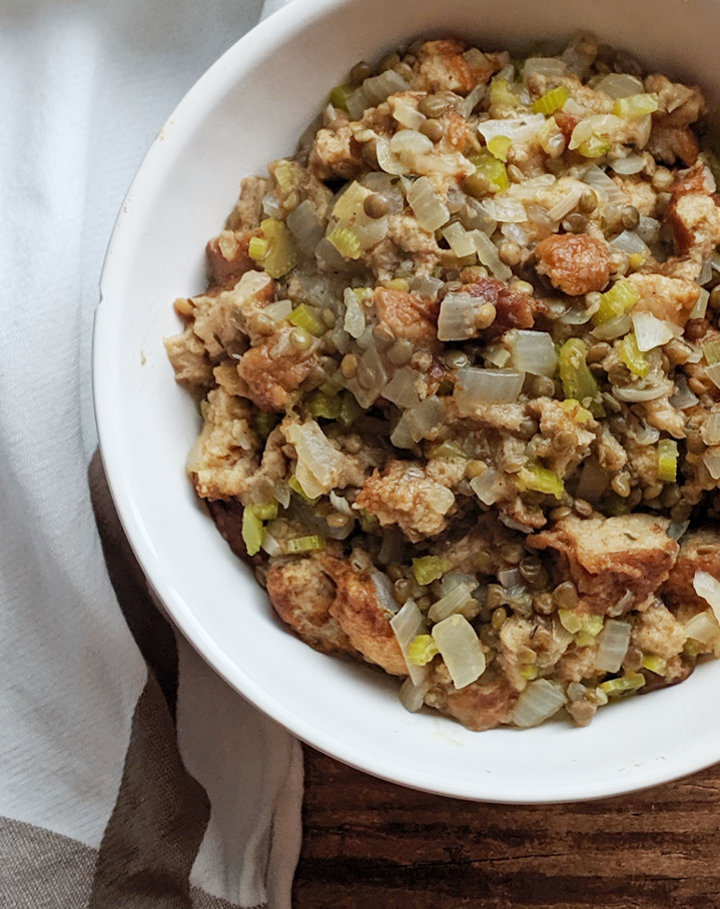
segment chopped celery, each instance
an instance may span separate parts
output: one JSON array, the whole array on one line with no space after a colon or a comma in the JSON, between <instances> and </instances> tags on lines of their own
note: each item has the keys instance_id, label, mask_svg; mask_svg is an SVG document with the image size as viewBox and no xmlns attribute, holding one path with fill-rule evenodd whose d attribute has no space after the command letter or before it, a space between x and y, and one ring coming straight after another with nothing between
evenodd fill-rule
<instances>
[{"instance_id":1,"label":"chopped celery","mask_svg":"<svg viewBox=\"0 0 720 909\"><path fill-rule=\"evenodd\" d=\"M487 148L470 157L476 168L476 174L485 180L494 191L501 192L509 187L509 179L505 165L502 161L495 157Z\"/></svg>"},{"instance_id":2,"label":"chopped celery","mask_svg":"<svg viewBox=\"0 0 720 909\"><path fill-rule=\"evenodd\" d=\"M440 652L432 636L428 634L420 634L415 637L408 646L407 654L407 658L410 663L417 666L425 666Z\"/></svg>"},{"instance_id":3,"label":"chopped celery","mask_svg":"<svg viewBox=\"0 0 720 909\"><path fill-rule=\"evenodd\" d=\"M583 156L587 158L596 158L601 157L608 153L612 147L609 140L600 136L592 135L578 146L577 151Z\"/></svg>"},{"instance_id":4,"label":"chopped celery","mask_svg":"<svg viewBox=\"0 0 720 909\"><path fill-rule=\"evenodd\" d=\"M312 503L316 503L319 497L313 498L309 497L303 488L295 475L292 475L288 481L288 485L290 489L299 495L307 502Z\"/></svg>"},{"instance_id":5,"label":"chopped celery","mask_svg":"<svg viewBox=\"0 0 720 909\"><path fill-rule=\"evenodd\" d=\"M645 116L658 110L659 102L657 94L653 93L639 93L633 95L617 98L614 103L613 112L615 115L628 118Z\"/></svg>"},{"instance_id":6,"label":"chopped celery","mask_svg":"<svg viewBox=\"0 0 720 909\"><path fill-rule=\"evenodd\" d=\"M274 520L278 514L278 504L276 500L262 505L256 505L252 506L253 511L260 520L265 521Z\"/></svg>"},{"instance_id":7,"label":"chopped celery","mask_svg":"<svg viewBox=\"0 0 720 909\"><path fill-rule=\"evenodd\" d=\"M581 634L594 638L602 631L604 622L603 616L599 615L583 613L579 613L571 609L558 609L558 615L559 619L564 628L572 634Z\"/></svg>"},{"instance_id":8,"label":"chopped celery","mask_svg":"<svg viewBox=\"0 0 720 909\"><path fill-rule=\"evenodd\" d=\"M340 409L337 419L346 428L355 422L364 412L357 402L355 398L351 393L342 394Z\"/></svg>"},{"instance_id":9,"label":"chopped celery","mask_svg":"<svg viewBox=\"0 0 720 909\"><path fill-rule=\"evenodd\" d=\"M253 423L255 430L261 438L265 439L276 425L278 421L278 415L273 413L259 412L253 417Z\"/></svg>"},{"instance_id":10,"label":"chopped celery","mask_svg":"<svg viewBox=\"0 0 720 909\"><path fill-rule=\"evenodd\" d=\"M354 90L352 86L345 84L338 84L331 89L328 98L329 103L335 107L347 111L347 99Z\"/></svg>"},{"instance_id":11,"label":"chopped celery","mask_svg":"<svg viewBox=\"0 0 720 909\"><path fill-rule=\"evenodd\" d=\"M447 440L433 447L430 451L430 458L459 458L468 459L467 455L459 443L451 440Z\"/></svg>"},{"instance_id":12,"label":"chopped celery","mask_svg":"<svg viewBox=\"0 0 720 909\"><path fill-rule=\"evenodd\" d=\"M310 395L307 401L307 408L310 415L314 418L336 419L340 416L342 408L342 403L340 398L335 395L329 395L318 389Z\"/></svg>"},{"instance_id":13,"label":"chopped celery","mask_svg":"<svg viewBox=\"0 0 720 909\"><path fill-rule=\"evenodd\" d=\"M265 271L271 278L278 278L283 276L295 266L297 260L295 247L292 235L284 222L273 218L267 218L261 224L263 238L252 238L248 248L250 257L254 259Z\"/></svg>"},{"instance_id":14,"label":"chopped celery","mask_svg":"<svg viewBox=\"0 0 720 909\"><path fill-rule=\"evenodd\" d=\"M293 325L304 328L313 335L318 337L324 334L325 326L320 318L305 304L301 303L292 311L288 317L288 321Z\"/></svg>"},{"instance_id":15,"label":"chopped celery","mask_svg":"<svg viewBox=\"0 0 720 909\"><path fill-rule=\"evenodd\" d=\"M707 365L712 366L720 362L720 338L716 338L708 342L702 343L701 347Z\"/></svg>"},{"instance_id":16,"label":"chopped celery","mask_svg":"<svg viewBox=\"0 0 720 909\"><path fill-rule=\"evenodd\" d=\"M602 503L602 509L607 516L619 516L628 513L629 509L627 498L624 498L613 491L609 491L603 498Z\"/></svg>"},{"instance_id":17,"label":"chopped celery","mask_svg":"<svg viewBox=\"0 0 720 909\"><path fill-rule=\"evenodd\" d=\"M409 288L409 285L407 280L403 278L394 278L388 282L387 287L390 289L402 291L407 292ZM362 303L362 297L359 296L359 298ZM362 288L358 290L366 291Z\"/></svg>"},{"instance_id":18,"label":"chopped celery","mask_svg":"<svg viewBox=\"0 0 720 909\"><path fill-rule=\"evenodd\" d=\"M593 414L587 409L580 404L580 402L572 398L568 398L561 402L562 409L570 419L579 424L586 423L593 420Z\"/></svg>"},{"instance_id":19,"label":"chopped celery","mask_svg":"<svg viewBox=\"0 0 720 909\"><path fill-rule=\"evenodd\" d=\"M563 479L555 472L537 463L530 462L527 466L521 468L516 477L516 484L522 490L531 490L554 496L558 501L562 498L564 491Z\"/></svg>"},{"instance_id":20,"label":"chopped celery","mask_svg":"<svg viewBox=\"0 0 720 909\"><path fill-rule=\"evenodd\" d=\"M263 237L252 237L249 242L248 247L248 253L251 258L256 261L261 260L267 255L270 245L269 241Z\"/></svg>"},{"instance_id":21,"label":"chopped celery","mask_svg":"<svg viewBox=\"0 0 720 909\"><path fill-rule=\"evenodd\" d=\"M676 441L671 439L661 439L658 443L658 478L664 482L672 483L676 481L677 474L678 452L678 446Z\"/></svg>"},{"instance_id":22,"label":"chopped celery","mask_svg":"<svg viewBox=\"0 0 720 909\"><path fill-rule=\"evenodd\" d=\"M521 669L520 674L522 678L528 681L532 681L537 678L538 674L538 669L537 665L533 663L525 666Z\"/></svg>"},{"instance_id":23,"label":"chopped celery","mask_svg":"<svg viewBox=\"0 0 720 909\"><path fill-rule=\"evenodd\" d=\"M645 684L645 679L642 674L631 672L624 676L619 678L610 679L600 684L599 689L605 694L609 696L618 696L635 691Z\"/></svg>"},{"instance_id":24,"label":"chopped celery","mask_svg":"<svg viewBox=\"0 0 720 909\"><path fill-rule=\"evenodd\" d=\"M288 540L285 544L285 549L288 554L293 554L323 550L325 547L325 539L318 535L308 535Z\"/></svg>"},{"instance_id":25,"label":"chopped celery","mask_svg":"<svg viewBox=\"0 0 720 909\"><path fill-rule=\"evenodd\" d=\"M580 401L595 416L600 416L604 414L604 409L597 398L598 392L598 385L588 366L586 358L588 348L580 338L570 338L562 344L558 354L558 370L566 398Z\"/></svg>"},{"instance_id":26,"label":"chopped celery","mask_svg":"<svg viewBox=\"0 0 720 909\"><path fill-rule=\"evenodd\" d=\"M597 325L605 323L630 311L639 299L639 293L629 282L620 279L610 289L600 295L600 306L593 316L593 322Z\"/></svg>"},{"instance_id":27,"label":"chopped celery","mask_svg":"<svg viewBox=\"0 0 720 909\"><path fill-rule=\"evenodd\" d=\"M499 135L491 138L487 143L487 148L493 156L503 162L507 162L507 157L511 142L510 137Z\"/></svg>"},{"instance_id":28,"label":"chopped celery","mask_svg":"<svg viewBox=\"0 0 720 909\"><path fill-rule=\"evenodd\" d=\"M563 84L546 92L532 104L532 109L533 113L540 113L548 115L563 107L570 95L567 89Z\"/></svg>"},{"instance_id":29,"label":"chopped celery","mask_svg":"<svg viewBox=\"0 0 720 909\"><path fill-rule=\"evenodd\" d=\"M429 555L413 559L413 572L415 579L419 585L423 586L427 585L440 578L450 568L450 564L444 559L433 555Z\"/></svg>"},{"instance_id":30,"label":"chopped celery","mask_svg":"<svg viewBox=\"0 0 720 909\"><path fill-rule=\"evenodd\" d=\"M262 521L251 506L245 506L243 513L241 533L248 555L253 556L260 550L262 542L263 532L263 526Z\"/></svg>"},{"instance_id":31,"label":"chopped celery","mask_svg":"<svg viewBox=\"0 0 720 909\"><path fill-rule=\"evenodd\" d=\"M275 163L273 171L274 178L278 186L283 193L289 193L295 188L296 182L296 173L298 165L284 159Z\"/></svg>"},{"instance_id":32,"label":"chopped celery","mask_svg":"<svg viewBox=\"0 0 720 909\"><path fill-rule=\"evenodd\" d=\"M619 355L620 359L632 373L640 377L646 377L650 369L650 365L644 353L639 350L635 333L631 331L622 339L619 349Z\"/></svg>"},{"instance_id":33,"label":"chopped celery","mask_svg":"<svg viewBox=\"0 0 720 909\"><path fill-rule=\"evenodd\" d=\"M355 259L359 258L362 252L362 247L360 239L351 229L344 227L337 227L327 236L327 240L331 243L344 258L351 259Z\"/></svg>"},{"instance_id":34,"label":"chopped celery","mask_svg":"<svg viewBox=\"0 0 720 909\"><path fill-rule=\"evenodd\" d=\"M518 107L522 103L519 95L514 92L510 86L508 80L496 77L490 82L490 104L493 106L501 106Z\"/></svg>"},{"instance_id":35,"label":"chopped celery","mask_svg":"<svg viewBox=\"0 0 720 909\"><path fill-rule=\"evenodd\" d=\"M667 661L662 657L652 654L647 654L643 656L642 667L660 676L664 675L667 668Z\"/></svg>"}]
</instances>

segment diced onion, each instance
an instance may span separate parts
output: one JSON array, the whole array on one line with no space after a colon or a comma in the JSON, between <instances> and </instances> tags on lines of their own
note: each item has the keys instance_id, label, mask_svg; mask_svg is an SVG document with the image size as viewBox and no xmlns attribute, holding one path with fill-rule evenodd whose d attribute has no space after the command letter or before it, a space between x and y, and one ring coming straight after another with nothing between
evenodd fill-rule
<instances>
[{"instance_id":1,"label":"diced onion","mask_svg":"<svg viewBox=\"0 0 720 909\"><path fill-rule=\"evenodd\" d=\"M551 377L554 375L558 361L556 348L551 335L547 332L516 329L512 331L509 340L511 355L510 362L513 368L521 372Z\"/></svg>"},{"instance_id":2,"label":"diced onion","mask_svg":"<svg viewBox=\"0 0 720 909\"><path fill-rule=\"evenodd\" d=\"M641 80L635 76L625 73L610 73L601 78L594 86L594 89L603 91L614 99L625 97L643 92L644 88Z\"/></svg>"},{"instance_id":3,"label":"diced onion","mask_svg":"<svg viewBox=\"0 0 720 909\"><path fill-rule=\"evenodd\" d=\"M346 288L344 292L345 314L343 325L344 330L354 338L359 338L365 330L366 326L365 312L355 292L350 288Z\"/></svg>"},{"instance_id":4,"label":"diced onion","mask_svg":"<svg viewBox=\"0 0 720 909\"><path fill-rule=\"evenodd\" d=\"M560 78L565 75L567 68L565 63L562 59L555 57L531 57L524 60L522 74L523 80L527 82L530 77L534 75L541 75L550 78Z\"/></svg>"},{"instance_id":5,"label":"diced onion","mask_svg":"<svg viewBox=\"0 0 720 909\"><path fill-rule=\"evenodd\" d=\"M466 340L473 337L476 333L476 315L483 300L472 296L465 291L447 293L441 303L438 318L438 338L442 341Z\"/></svg>"},{"instance_id":6,"label":"diced onion","mask_svg":"<svg viewBox=\"0 0 720 909\"><path fill-rule=\"evenodd\" d=\"M637 232L633 231L624 230L609 243L613 248L618 249L630 255L638 255L643 257L643 261L650 256L651 251L647 245L642 239Z\"/></svg>"},{"instance_id":7,"label":"diced onion","mask_svg":"<svg viewBox=\"0 0 720 909\"><path fill-rule=\"evenodd\" d=\"M617 386L613 386L613 395L619 400L631 403L641 403L657 399L666 396L674 389L674 385L668 381L654 383L648 386L637 385L633 385L621 387Z\"/></svg>"},{"instance_id":8,"label":"diced onion","mask_svg":"<svg viewBox=\"0 0 720 909\"><path fill-rule=\"evenodd\" d=\"M396 98L391 102L391 106L394 119L403 126L409 129L418 130L426 118L417 108L412 106L404 99Z\"/></svg>"},{"instance_id":9,"label":"diced onion","mask_svg":"<svg viewBox=\"0 0 720 909\"><path fill-rule=\"evenodd\" d=\"M358 375L347 381L347 385L362 408L368 409L380 395L388 379L384 364L375 346L370 346L361 357L358 363ZM364 381L360 382L358 377L363 377Z\"/></svg>"},{"instance_id":10,"label":"diced onion","mask_svg":"<svg viewBox=\"0 0 720 909\"><path fill-rule=\"evenodd\" d=\"M328 492L335 486L344 466L344 457L325 436L317 422L310 420L302 424L292 424L284 430L287 440L295 447L298 459L296 470L296 477L305 494L311 499Z\"/></svg>"},{"instance_id":11,"label":"diced onion","mask_svg":"<svg viewBox=\"0 0 720 909\"><path fill-rule=\"evenodd\" d=\"M460 689L477 680L485 670L486 660L483 649L477 634L470 623L463 616L455 614L448 617L435 625L431 632L456 689Z\"/></svg>"},{"instance_id":12,"label":"diced onion","mask_svg":"<svg viewBox=\"0 0 720 909\"><path fill-rule=\"evenodd\" d=\"M444 237L448 242L453 253L459 258L464 258L476 254L476 248L472 237L459 222L452 222L445 227L442 233Z\"/></svg>"},{"instance_id":13,"label":"diced onion","mask_svg":"<svg viewBox=\"0 0 720 909\"><path fill-rule=\"evenodd\" d=\"M489 269L493 276L500 280L507 281L512 275L512 271L506 264L502 263L499 257L497 248L486 234L479 230L473 230L472 235L475 243L479 261Z\"/></svg>"},{"instance_id":14,"label":"diced onion","mask_svg":"<svg viewBox=\"0 0 720 909\"><path fill-rule=\"evenodd\" d=\"M376 141L376 155L379 167L387 174L396 175L401 175L407 173L408 169L404 163L391 151L389 141L383 137L379 137Z\"/></svg>"},{"instance_id":15,"label":"diced onion","mask_svg":"<svg viewBox=\"0 0 720 909\"><path fill-rule=\"evenodd\" d=\"M266 305L263 310L263 314L270 316L273 320L280 321L284 320L292 313L292 302L288 299L284 299Z\"/></svg>"},{"instance_id":16,"label":"diced onion","mask_svg":"<svg viewBox=\"0 0 720 909\"><path fill-rule=\"evenodd\" d=\"M456 405L461 416L470 416L478 405L511 403L517 400L523 385L525 377L524 373L509 369L482 369L475 367L465 367L458 370L454 394Z\"/></svg>"},{"instance_id":17,"label":"diced onion","mask_svg":"<svg viewBox=\"0 0 720 909\"><path fill-rule=\"evenodd\" d=\"M485 120L478 124L478 131L487 142L498 136L504 136L510 139L513 145L525 143L534 138L545 122L545 116L541 114L532 114L520 118L494 119Z\"/></svg>"},{"instance_id":18,"label":"diced onion","mask_svg":"<svg viewBox=\"0 0 720 909\"><path fill-rule=\"evenodd\" d=\"M701 436L706 445L715 445L720 443L720 413L714 411L704 421L701 428Z\"/></svg>"},{"instance_id":19,"label":"diced onion","mask_svg":"<svg viewBox=\"0 0 720 909\"><path fill-rule=\"evenodd\" d=\"M458 585L434 603L433 603L428 612L428 617L432 623L436 623L441 621L453 614L458 612L472 601L472 592L478 584L475 582L471 582Z\"/></svg>"},{"instance_id":20,"label":"diced onion","mask_svg":"<svg viewBox=\"0 0 720 909\"><path fill-rule=\"evenodd\" d=\"M469 484L473 491L481 502L488 506L493 505L498 499L500 492L499 479L500 481L500 473L494 468L488 467L480 474L472 478Z\"/></svg>"},{"instance_id":21,"label":"diced onion","mask_svg":"<svg viewBox=\"0 0 720 909\"><path fill-rule=\"evenodd\" d=\"M432 683L430 674L426 672L424 679L419 685L415 685L409 677L405 679L400 688L399 693L399 699L404 708L412 713L418 712L423 707L425 697L430 688Z\"/></svg>"},{"instance_id":22,"label":"diced onion","mask_svg":"<svg viewBox=\"0 0 720 909\"><path fill-rule=\"evenodd\" d=\"M707 448L703 455L703 463L714 480L720 479L720 447Z\"/></svg>"},{"instance_id":23,"label":"diced onion","mask_svg":"<svg viewBox=\"0 0 720 909\"><path fill-rule=\"evenodd\" d=\"M608 619L605 623L605 627L599 638L599 646L595 661L595 667L601 671L618 672L628 651L632 628L629 622L612 619Z\"/></svg>"},{"instance_id":24,"label":"diced onion","mask_svg":"<svg viewBox=\"0 0 720 909\"><path fill-rule=\"evenodd\" d=\"M425 230L433 232L449 220L450 214L448 207L437 193L428 177L424 176L419 178L409 185L406 193L408 202L416 217L418 224Z\"/></svg>"},{"instance_id":25,"label":"diced onion","mask_svg":"<svg viewBox=\"0 0 720 909\"><path fill-rule=\"evenodd\" d=\"M406 365L397 371L383 389L382 396L400 408L405 409L413 407L420 403L420 398L416 389L416 385L421 376L419 372Z\"/></svg>"},{"instance_id":26,"label":"diced onion","mask_svg":"<svg viewBox=\"0 0 720 909\"><path fill-rule=\"evenodd\" d=\"M305 255L312 255L313 251L324 235L324 228L318 218L315 205L310 199L306 199L291 212L287 215L286 222L293 236L300 251Z\"/></svg>"},{"instance_id":27,"label":"diced onion","mask_svg":"<svg viewBox=\"0 0 720 909\"><path fill-rule=\"evenodd\" d=\"M409 676L414 685L420 685L423 681L427 674L427 668L415 665L407 658L408 648L416 636L426 632L426 626L425 619L414 600L410 597L398 612L389 621L406 663Z\"/></svg>"},{"instance_id":28,"label":"diced onion","mask_svg":"<svg viewBox=\"0 0 720 909\"><path fill-rule=\"evenodd\" d=\"M446 417L445 404L442 399L436 396L432 396L427 398L419 404L405 411L391 434L390 441L397 448L410 448L430 433L434 427L439 426Z\"/></svg>"},{"instance_id":29,"label":"diced onion","mask_svg":"<svg viewBox=\"0 0 720 909\"><path fill-rule=\"evenodd\" d=\"M692 311L688 314L688 319L701 319L705 317L710 294L708 290L704 288L700 288L698 298Z\"/></svg>"},{"instance_id":30,"label":"diced onion","mask_svg":"<svg viewBox=\"0 0 720 909\"><path fill-rule=\"evenodd\" d=\"M675 383L675 392L669 399L671 405L678 410L684 410L689 408L698 403L699 399L689 388L686 377L682 374L677 374L674 379Z\"/></svg>"},{"instance_id":31,"label":"diced onion","mask_svg":"<svg viewBox=\"0 0 720 909\"><path fill-rule=\"evenodd\" d=\"M512 198L503 196L494 198L486 198L480 203L481 207L488 217L500 223L523 223L527 221L527 214L524 205L520 202Z\"/></svg>"},{"instance_id":32,"label":"diced onion","mask_svg":"<svg viewBox=\"0 0 720 909\"><path fill-rule=\"evenodd\" d=\"M712 609L717 621L720 622L720 582L712 575L702 570L697 570L693 578L693 585L695 592L709 604Z\"/></svg>"},{"instance_id":33,"label":"diced onion","mask_svg":"<svg viewBox=\"0 0 720 909\"><path fill-rule=\"evenodd\" d=\"M406 156L422 155L426 154L433 149L433 143L428 137L416 130L405 129L397 131L391 138L389 143L390 151L401 159L408 157Z\"/></svg>"},{"instance_id":34,"label":"diced onion","mask_svg":"<svg viewBox=\"0 0 720 909\"><path fill-rule=\"evenodd\" d=\"M565 217L577 204L582 194L586 191L586 187L582 183L577 183L563 193L562 197L547 211L548 218L553 221L559 221Z\"/></svg>"},{"instance_id":35,"label":"diced onion","mask_svg":"<svg viewBox=\"0 0 720 909\"><path fill-rule=\"evenodd\" d=\"M697 614L685 623L684 630L687 637L705 645L709 644L717 640L720 635L720 627L713 610L706 610Z\"/></svg>"},{"instance_id":36,"label":"diced onion","mask_svg":"<svg viewBox=\"0 0 720 909\"><path fill-rule=\"evenodd\" d=\"M616 159L610 162L611 167L618 175L632 175L640 172L645 166L645 160L642 155L629 155L625 157Z\"/></svg>"},{"instance_id":37,"label":"diced onion","mask_svg":"<svg viewBox=\"0 0 720 909\"><path fill-rule=\"evenodd\" d=\"M676 328L672 323L659 319L648 312L638 312L632 311L631 319L639 350L645 352L665 344L676 336Z\"/></svg>"},{"instance_id":38,"label":"diced onion","mask_svg":"<svg viewBox=\"0 0 720 909\"><path fill-rule=\"evenodd\" d=\"M516 702L512 716L513 723L522 728L527 728L538 725L553 716L567 701L567 697L562 685L558 682L551 681L546 679L538 679L529 683Z\"/></svg>"}]
</instances>

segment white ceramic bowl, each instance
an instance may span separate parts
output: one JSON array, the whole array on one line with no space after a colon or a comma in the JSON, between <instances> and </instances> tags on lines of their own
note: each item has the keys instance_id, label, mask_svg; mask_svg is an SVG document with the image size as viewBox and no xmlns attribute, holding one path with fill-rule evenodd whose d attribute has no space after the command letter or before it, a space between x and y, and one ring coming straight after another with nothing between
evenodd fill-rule
<instances>
[{"instance_id":1,"label":"white ceramic bowl","mask_svg":"<svg viewBox=\"0 0 720 909\"><path fill-rule=\"evenodd\" d=\"M411 36L456 33L472 38L481 46L521 50L534 38L592 30L614 46L626 48L662 72L700 81L714 106L713 90L720 82L720 5L714 0L556 0L542 5L533 0L444 0L296 0L232 47L194 86L159 133L129 191L108 250L95 329L94 366L95 399L101 448L110 484L125 529L151 583L180 629L214 668L243 695L306 742L358 768L405 785L458 797L506 802L551 802L613 795L676 778L720 760L720 732L712 705L720 686L720 662L700 667L685 684L603 709L587 729L554 722L522 733L508 728L475 734L442 717L407 714L397 699L395 682L368 670L314 652L282 627L248 569L233 555L198 502L184 474L184 460L199 427L194 405L175 383L161 340L178 329L172 299L203 290L205 241L222 227L245 175L263 171L268 161L294 150L296 139L321 106L328 90L360 58L374 59Z\"/></svg>"}]
</instances>

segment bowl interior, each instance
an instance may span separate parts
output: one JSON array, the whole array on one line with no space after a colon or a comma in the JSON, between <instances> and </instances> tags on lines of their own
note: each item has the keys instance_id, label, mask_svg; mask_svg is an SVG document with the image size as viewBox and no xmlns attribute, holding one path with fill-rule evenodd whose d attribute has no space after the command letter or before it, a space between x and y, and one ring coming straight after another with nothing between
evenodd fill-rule
<instances>
[{"instance_id":1,"label":"bowl interior","mask_svg":"<svg viewBox=\"0 0 720 909\"><path fill-rule=\"evenodd\" d=\"M247 568L234 557L195 498L184 473L184 460L199 427L193 402L176 385L161 340L179 329L171 301L203 290L205 241L220 229L237 196L242 176L263 172L267 161L293 152L298 136L320 109L328 91L359 58L377 59L383 51L417 35L463 34L487 49L507 47L520 53L538 39L565 39L577 31L594 31L604 40L635 53L648 67L702 83L714 111L720 6L710 0L628 0L597 3L555 0L550 8L528 0L496 4L486 0L449 0L445 3L371 0L295 0L228 51L193 88L167 122L149 152L127 196L107 254L95 327L94 382L98 430L108 477L124 526L150 581L181 630L220 674L248 699L306 741L352 765L403 784L459 797L512 802L557 801L617 794L683 775L720 759L720 733L707 719L707 694L720 686L720 663L703 666L684 684L647 697L638 697L600 712L590 727L580 730L560 721L520 733L509 729L474 734L441 717L407 714L397 701L396 684L382 674L316 653L282 628Z\"/></svg>"}]
</instances>

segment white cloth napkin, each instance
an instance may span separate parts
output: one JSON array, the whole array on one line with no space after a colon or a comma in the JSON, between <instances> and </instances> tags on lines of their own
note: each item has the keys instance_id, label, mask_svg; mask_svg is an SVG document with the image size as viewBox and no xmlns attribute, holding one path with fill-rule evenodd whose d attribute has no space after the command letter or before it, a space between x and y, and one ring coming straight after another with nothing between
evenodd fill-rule
<instances>
[{"instance_id":1,"label":"white cloth napkin","mask_svg":"<svg viewBox=\"0 0 720 909\"><path fill-rule=\"evenodd\" d=\"M103 255L123 196L148 146L177 102L209 64L259 20L262 0L210 0L200 3L159 0L5 0L0 7L0 267L2 278L2 356L0 360L0 677L0 907L93 907L289 906L292 877L299 852L302 769L299 743L230 690L153 611L114 521L97 460L93 467L94 501L115 575L110 584L90 497L87 469L97 445L91 399L90 338ZM133 637L118 600L134 603ZM144 636L148 648L142 653L135 640Z\"/></svg>"}]
</instances>

